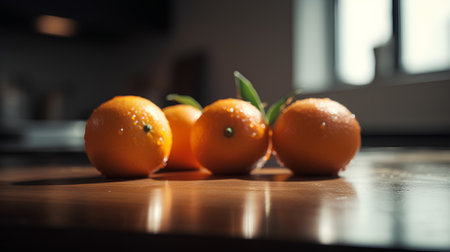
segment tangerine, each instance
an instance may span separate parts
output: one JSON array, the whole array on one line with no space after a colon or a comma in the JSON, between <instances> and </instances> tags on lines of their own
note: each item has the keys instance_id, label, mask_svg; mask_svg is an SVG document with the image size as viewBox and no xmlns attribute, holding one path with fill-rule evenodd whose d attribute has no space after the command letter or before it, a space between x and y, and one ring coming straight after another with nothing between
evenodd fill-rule
<instances>
[{"instance_id":1,"label":"tangerine","mask_svg":"<svg viewBox=\"0 0 450 252\"><path fill-rule=\"evenodd\" d=\"M201 165L209 170L214 174L248 174L252 169L262 166L270 155L270 145L269 128L259 110L250 103L239 99L223 99L215 102L206 107L203 113L193 126L191 133L191 145L193 153Z\"/></svg>"},{"instance_id":2,"label":"tangerine","mask_svg":"<svg viewBox=\"0 0 450 252\"><path fill-rule=\"evenodd\" d=\"M145 98L134 96L118 96L102 104L97 108L93 112L86 123L85 134L85 151L90 161L101 173L107 177L144 177L164 166L169 155L172 144L172 135L169 123L161 109L153 103Z\"/></svg>"},{"instance_id":3,"label":"tangerine","mask_svg":"<svg viewBox=\"0 0 450 252\"><path fill-rule=\"evenodd\" d=\"M170 124L173 137L173 142L171 151L168 160L166 168L168 170L199 169L200 165L192 152L190 144L190 133L193 126L196 121L202 114L201 110L189 105L179 104L164 108L163 111Z\"/></svg>"},{"instance_id":4,"label":"tangerine","mask_svg":"<svg viewBox=\"0 0 450 252\"><path fill-rule=\"evenodd\" d=\"M295 174L302 175L327 175L334 176L349 163L359 150L361 144L360 127L354 115L343 105L327 98L322 99L314 98L298 100L286 108L281 114L276 122L273 132L272 138L275 154L280 164L292 170Z\"/></svg>"}]
</instances>

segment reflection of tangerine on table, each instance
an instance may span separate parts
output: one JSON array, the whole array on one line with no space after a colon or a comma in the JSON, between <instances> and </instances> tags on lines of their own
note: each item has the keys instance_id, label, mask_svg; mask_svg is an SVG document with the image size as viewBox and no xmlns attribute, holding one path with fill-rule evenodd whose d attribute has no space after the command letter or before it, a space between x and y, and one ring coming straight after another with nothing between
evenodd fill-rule
<instances>
[{"instance_id":1,"label":"reflection of tangerine on table","mask_svg":"<svg viewBox=\"0 0 450 252\"><path fill-rule=\"evenodd\" d=\"M285 233L283 238L288 238L298 236L302 237L306 240L317 241L327 244L335 242L342 236L342 228L347 226L348 224L358 222L355 219L357 209L353 207L356 204L358 196L354 187L343 177L330 177L318 176L312 177L292 175L284 180L286 182L280 182L272 186L270 192L270 215L271 220L269 229L286 230L291 230L291 233ZM282 196L275 190L276 186L282 186L289 190L293 193L286 193ZM291 214L288 219L285 213L291 209L296 209L295 214Z\"/></svg>"},{"instance_id":2,"label":"reflection of tangerine on table","mask_svg":"<svg viewBox=\"0 0 450 252\"><path fill-rule=\"evenodd\" d=\"M272 139L274 148L278 161L283 165L289 168L297 175L335 175L347 165L358 151L361 143L360 127L354 115L345 107L339 103L328 99L322 99L311 98L297 101L284 110L279 117L274 127Z\"/></svg>"},{"instance_id":3,"label":"reflection of tangerine on table","mask_svg":"<svg viewBox=\"0 0 450 252\"><path fill-rule=\"evenodd\" d=\"M108 177L146 177L150 173L155 171L164 166L169 154L172 143L172 136L169 124L161 109L147 99L135 96L118 96L102 104L95 109L86 123L85 136L85 149L91 163L104 175Z\"/></svg>"},{"instance_id":4,"label":"reflection of tangerine on table","mask_svg":"<svg viewBox=\"0 0 450 252\"><path fill-rule=\"evenodd\" d=\"M175 172L166 170L167 169L162 169L157 172L150 175L150 178L157 180L169 181L174 180L186 181L195 180L205 180L212 176L211 172L206 169L202 168L199 169L195 170L179 170Z\"/></svg>"},{"instance_id":5,"label":"reflection of tangerine on table","mask_svg":"<svg viewBox=\"0 0 450 252\"><path fill-rule=\"evenodd\" d=\"M285 168L263 168L253 170L250 175L232 176L213 175L204 170L195 171L165 172L161 171L151 175L151 179L158 181L168 181L174 193L169 217L170 227L177 232L204 233L220 235L232 235L238 237L250 238L263 237L269 234L276 238L294 238L300 234L304 237L310 239L330 239L336 236L340 226L351 221L352 215L348 215L348 207L355 201L356 193L352 185L347 182L345 178L337 177L304 177L294 176L290 170ZM291 230L296 227L295 232L284 233L282 237L276 237L280 234L276 230ZM317 207L321 211L311 211L311 207ZM285 215L293 209L295 209L295 214ZM194 186L185 186L192 181ZM186 229L186 225L192 226L190 230Z\"/></svg>"},{"instance_id":6,"label":"reflection of tangerine on table","mask_svg":"<svg viewBox=\"0 0 450 252\"><path fill-rule=\"evenodd\" d=\"M171 218L173 206L173 194L172 189L168 183L167 183L162 186L157 186L152 190L151 195L146 199L142 202L148 202L148 206L147 210L145 226L147 231L152 233L167 232L171 227Z\"/></svg>"},{"instance_id":7,"label":"reflection of tangerine on table","mask_svg":"<svg viewBox=\"0 0 450 252\"><path fill-rule=\"evenodd\" d=\"M190 133L193 126L202 113L200 110L189 105L179 104L164 108L163 111L170 125L172 131L173 141L172 147L168 161L165 170L178 170L199 169L200 165L192 152L190 144Z\"/></svg>"},{"instance_id":8,"label":"reflection of tangerine on table","mask_svg":"<svg viewBox=\"0 0 450 252\"><path fill-rule=\"evenodd\" d=\"M194 125L191 134L191 146L194 154L202 166L208 169L214 174L247 174L253 169L257 167L261 167L267 159L269 148L269 128L258 109L248 102L237 99L223 99L215 102L205 108L203 113Z\"/></svg>"}]
</instances>

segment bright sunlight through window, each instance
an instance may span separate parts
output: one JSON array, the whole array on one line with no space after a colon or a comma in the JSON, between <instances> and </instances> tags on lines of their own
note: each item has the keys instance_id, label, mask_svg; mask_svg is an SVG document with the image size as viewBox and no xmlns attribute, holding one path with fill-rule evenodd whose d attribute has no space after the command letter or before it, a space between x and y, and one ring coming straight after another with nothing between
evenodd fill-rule
<instances>
[{"instance_id":1,"label":"bright sunlight through window","mask_svg":"<svg viewBox=\"0 0 450 252\"><path fill-rule=\"evenodd\" d=\"M357 85L363 85L368 83L373 80L375 72L375 62L373 48L388 42L391 37L392 31L392 0L342 0L338 2L337 17L337 70L338 78L345 83Z\"/></svg>"},{"instance_id":2,"label":"bright sunlight through window","mask_svg":"<svg viewBox=\"0 0 450 252\"><path fill-rule=\"evenodd\" d=\"M401 60L404 70L410 73L420 73L450 69L450 1L446 0L408 0L401 2L402 14L402 43Z\"/></svg>"}]
</instances>

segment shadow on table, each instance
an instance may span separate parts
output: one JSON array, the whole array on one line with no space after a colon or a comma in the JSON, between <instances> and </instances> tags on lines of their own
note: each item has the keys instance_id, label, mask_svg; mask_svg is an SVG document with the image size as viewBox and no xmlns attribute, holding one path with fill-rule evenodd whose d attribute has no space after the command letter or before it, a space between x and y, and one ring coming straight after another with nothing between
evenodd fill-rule
<instances>
[{"instance_id":1,"label":"shadow on table","mask_svg":"<svg viewBox=\"0 0 450 252\"><path fill-rule=\"evenodd\" d=\"M98 175L99 176L83 177L60 178L46 179L31 180L25 181L20 181L12 183L14 185L28 186L41 185L64 185L87 184L100 183L117 182L135 180L138 178L105 178L104 176Z\"/></svg>"},{"instance_id":2,"label":"shadow on table","mask_svg":"<svg viewBox=\"0 0 450 252\"><path fill-rule=\"evenodd\" d=\"M207 180L228 180L232 179L239 180L256 181L289 182L318 181L338 179L340 176L329 176L325 177L321 176L296 176L287 169L279 168L271 168L269 169L260 169L248 175L213 175L207 170L170 171L160 171L150 175L149 178L154 180L165 181L184 181ZM149 179L147 178L108 178L101 175L97 175L93 176L60 178L40 179L12 182L13 185L27 186L48 185L67 185L84 184L105 183L129 181L141 179Z\"/></svg>"},{"instance_id":3,"label":"shadow on table","mask_svg":"<svg viewBox=\"0 0 450 252\"><path fill-rule=\"evenodd\" d=\"M206 170L186 171L177 171L167 172L161 171L151 175L151 178L155 180L179 181L200 180L223 180L232 179L254 181L279 181L292 182L311 181L315 181L330 180L339 178L339 176L297 176L293 174L288 169L280 168L271 168L267 169L263 169L257 170L251 174L247 175L215 175Z\"/></svg>"}]
</instances>

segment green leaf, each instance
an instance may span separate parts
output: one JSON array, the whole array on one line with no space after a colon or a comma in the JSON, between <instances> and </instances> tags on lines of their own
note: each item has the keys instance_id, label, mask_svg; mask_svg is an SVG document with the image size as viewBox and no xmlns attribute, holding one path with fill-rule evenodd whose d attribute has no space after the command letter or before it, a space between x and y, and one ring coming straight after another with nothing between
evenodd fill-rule
<instances>
[{"instance_id":1,"label":"green leaf","mask_svg":"<svg viewBox=\"0 0 450 252\"><path fill-rule=\"evenodd\" d=\"M192 106L200 110L203 110L202 106L193 98L190 96L174 94L170 94L168 95L167 95L166 99L170 101L175 101L179 103Z\"/></svg>"},{"instance_id":2,"label":"green leaf","mask_svg":"<svg viewBox=\"0 0 450 252\"><path fill-rule=\"evenodd\" d=\"M267 114L266 121L269 125L273 125L284 108L291 103L294 97L302 92L302 90L301 89L297 89L278 101L270 107Z\"/></svg>"},{"instance_id":3,"label":"green leaf","mask_svg":"<svg viewBox=\"0 0 450 252\"><path fill-rule=\"evenodd\" d=\"M242 74L237 71L234 72L234 73L237 91L237 96L242 99L249 102L256 107L260 111L264 118L265 118L265 114L264 107L258 94L249 80L242 75Z\"/></svg>"}]
</instances>

